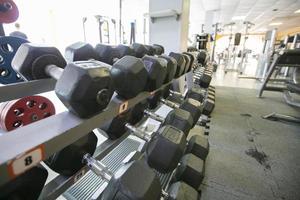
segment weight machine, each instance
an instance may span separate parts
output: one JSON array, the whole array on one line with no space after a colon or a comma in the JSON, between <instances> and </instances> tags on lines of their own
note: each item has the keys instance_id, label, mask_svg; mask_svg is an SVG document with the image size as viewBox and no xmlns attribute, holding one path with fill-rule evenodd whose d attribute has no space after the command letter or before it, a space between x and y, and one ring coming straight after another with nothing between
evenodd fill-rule
<instances>
[{"instance_id":1,"label":"weight machine","mask_svg":"<svg viewBox=\"0 0 300 200\"><path fill-rule=\"evenodd\" d=\"M265 40L262 53L260 57L259 58L258 67L257 67L255 79L264 79L265 75L266 75L267 71L272 59L272 56L275 50L275 42L277 33L277 29L273 29L273 30L266 32L265 39Z\"/></svg>"},{"instance_id":2,"label":"weight machine","mask_svg":"<svg viewBox=\"0 0 300 200\"><path fill-rule=\"evenodd\" d=\"M110 40L111 35L110 34L110 22L113 26L115 35L114 33L114 36L115 44L117 44L117 33L116 20L106 16L98 15L96 15L94 16L98 24L99 38L99 42L102 43L110 44L111 41ZM87 40L86 35L86 23L88 19L88 17L83 17L82 19L83 33L84 41L86 41ZM105 40L103 39L106 38Z\"/></svg>"},{"instance_id":3,"label":"weight machine","mask_svg":"<svg viewBox=\"0 0 300 200\"><path fill-rule=\"evenodd\" d=\"M233 33L233 26L236 24L233 22L225 25L224 24L224 29L225 27L229 27L230 32L229 36L229 40L227 49L227 51L224 56L225 56L224 62L225 60L225 65L224 70L226 74L229 71L238 71L238 70L235 66L236 58L235 53L236 55L236 48L240 43L241 33L236 33L234 37L234 42L232 45Z\"/></svg>"},{"instance_id":4,"label":"weight machine","mask_svg":"<svg viewBox=\"0 0 300 200\"><path fill-rule=\"evenodd\" d=\"M241 56L241 60L238 65L239 70L240 74L243 74L245 69L245 66L247 62L248 56L249 51L246 50L246 44L248 37L248 32L251 27L255 25L254 24L248 21L246 21L243 23L245 26L245 34L244 39Z\"/></svg>"}]
</instances>

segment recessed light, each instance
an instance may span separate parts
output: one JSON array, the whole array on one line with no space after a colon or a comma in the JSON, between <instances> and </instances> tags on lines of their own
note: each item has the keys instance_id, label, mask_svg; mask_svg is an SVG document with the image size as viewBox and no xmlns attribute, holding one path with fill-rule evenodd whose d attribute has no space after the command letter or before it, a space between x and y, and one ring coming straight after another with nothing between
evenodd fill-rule
<instances>
[{"instance_id":1,"label":"recessed light","mask_svg":"<svg viewBox=\"0 0 300 200\"><path fill-rule=\"evenodd\" d=\"M294 12L295 13L300 13L300 9L299 9Z\"/></svg>"},{"instance_id":2,"label":"recessed light","mask_svg":"<svg viewBox=\"0 0 300 200\"><path fill-rule=\"evenodd\" d=\"M275 23L271 23L268 25L273 26L277 26L282 24L282 22L273 22Z\"/></svg>"},{"instance_id":3,"label":"recessed light","mask_svg":"<svg viewBox=\"0 0 300 200\"><path fill-rule=\"evenodd\" d=\"M265 32L269 29L263 28L261 28L256 31L260 32Z\"/></svg>"},{"instance_id":4,"label":"recessed light","mask_svg":"<svg viewBox=\"0 0 300 200\"><path fill-rule=\"evenodd\" d=\"M243 20L247 17L245 16L234 16L233 15L232 20Z\"/></svg>"}]
</instances>

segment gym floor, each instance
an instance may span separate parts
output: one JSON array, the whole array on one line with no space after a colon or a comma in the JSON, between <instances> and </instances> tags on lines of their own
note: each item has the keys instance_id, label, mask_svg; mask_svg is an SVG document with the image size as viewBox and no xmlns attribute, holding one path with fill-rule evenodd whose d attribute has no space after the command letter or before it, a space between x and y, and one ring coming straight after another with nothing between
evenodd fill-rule
<instances>
[{"instance_id":1,"label":"gym floor","mask_svg":"<svg viewBox=\"0 0 300 200\"><path fill-rule=\"evenodd\" d=\"M206 161L206 169L204 182L201 187L202 193L202 200L214 199L223 200L235 200L242 199L246 200L263 199L284 199L295 200L300 198L300 125L264 120L261 116L274 112L291 115L298 116L300 110L287 105L284 101L282 93L268 91L263 94L264 98L256 98L257 90L248 88L256 88L258 84L255 80L237 79L237 72L229 72L225 75L221 68L215 75L213 85L217 85L216 90L216 107L212 115L212 121L210 125L210 133L209 137L210 147L210 152Z\"/></svg>"}]
</instances>

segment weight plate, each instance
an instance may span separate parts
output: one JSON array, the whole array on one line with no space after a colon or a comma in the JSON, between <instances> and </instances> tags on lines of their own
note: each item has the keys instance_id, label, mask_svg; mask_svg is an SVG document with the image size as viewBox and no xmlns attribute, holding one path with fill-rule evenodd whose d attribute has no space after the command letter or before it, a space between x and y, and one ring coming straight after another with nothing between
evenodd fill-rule
<instances>
[{"instance_id":1,"label":"weight plate","mask_svg":"<svg viewBox=\"0 0 300 200\"><path fill-rule=\"evenodd\" d=\"M41 96L29 96L20 99L7 102L0 104L0 128L6 131L10 131L17 128L34 122L45 118L55 114L55 108L53 104L50 100L45 97Z\"/></svg>"},{"instance_id":2,"label":"weight plate","mask_svg":"<svg viewBox=\"0 0 300 200\"><path fill-rule=\"evenodd\" d=\"M18 74L14 71L11 65L12 60L17 50L23 43L27 43L28 41L24 39L16 37L8 36L2 36L4 37L0 37L0 83L3 84L8 84L12 83L21 82L22 80Z\"/></svg>"},{"instance_id":3,"label":"weight plate","mask_svg":"<svg viewBox=\"0 0 300 200\"><path fill-rule=\"evenodd\" d=\"M18 19L19 15L19 13L18 9L16 5L13 1L9 0L0 0L0 23L10 23L14 22Z\"/></svg>"}]
</instances>

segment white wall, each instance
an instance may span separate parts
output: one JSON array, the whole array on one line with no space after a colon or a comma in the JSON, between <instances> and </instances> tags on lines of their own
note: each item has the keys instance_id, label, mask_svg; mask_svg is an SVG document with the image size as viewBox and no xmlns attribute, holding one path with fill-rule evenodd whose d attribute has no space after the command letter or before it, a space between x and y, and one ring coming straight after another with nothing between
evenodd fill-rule
<instances>
[{"instance_id":1,"label":"white wall","mask_svg":"<svg viewBox=\"0 0 300 200\"><path fill-rule=\"evenodd\" d=\"M107 16L116 19L118 25L119 20L119 0L112 0L108 1L104 0L87 0L83 1L67 0L14 0L19 9L20 15L17 21L21 26L20 31L26 33L30 41L36 43L44 43L58 47L63 53L66 46L78 41L83 41L84 39L83 35L82 20L83 17L89 17L86 25L87 41L94 45L99 43L99 36L98 27L94 15L98 15ZM130 22L136 19L137 21L137 35L136 37L138 42L143 42L142 29L142 17L144 13L148 11L148 0L123 0L123 24L125 28L127 40L129 41L130 33ZM11 32L15 30L14 23L12 24L5 24L4 27L7 35ZM111 28L110 32L111 36L110 40L112 44L115 44L114 33L114 29L111 23ZM117 34L119 33L117 26Z\"/></svg>"}]
</instances>

